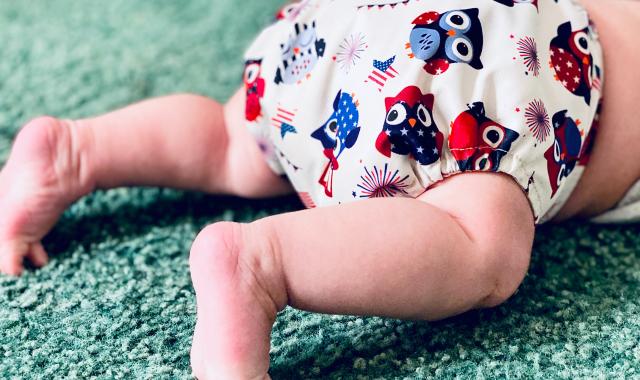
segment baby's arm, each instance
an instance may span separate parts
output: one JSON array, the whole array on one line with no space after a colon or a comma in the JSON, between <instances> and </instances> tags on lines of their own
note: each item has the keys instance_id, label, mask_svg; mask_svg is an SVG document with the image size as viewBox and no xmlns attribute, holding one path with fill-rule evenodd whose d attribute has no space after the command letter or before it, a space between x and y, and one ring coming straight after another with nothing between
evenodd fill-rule
<instances>
[{"instance_id":1,"label":"baby's arm","mask_svg":"<svg viewBox=\"0 0 640 380\"><path fill-rule=\"evenodd\" d=\"M75 121L63 121L49 117L38 118L27 124L18 135L7 163L0 174L0 272L16 275L22 272L22 261L25 256L37 267L47 263L47 256L40 242L68 205L95 189L134 185L161 186L254 197L276 195L289 191L288 185L267 167L257 146L242 124L243 93L239 92L225 107L215 101L195 95L174 95L145 101L99 117Z\"/></svg>"}]
</instances>

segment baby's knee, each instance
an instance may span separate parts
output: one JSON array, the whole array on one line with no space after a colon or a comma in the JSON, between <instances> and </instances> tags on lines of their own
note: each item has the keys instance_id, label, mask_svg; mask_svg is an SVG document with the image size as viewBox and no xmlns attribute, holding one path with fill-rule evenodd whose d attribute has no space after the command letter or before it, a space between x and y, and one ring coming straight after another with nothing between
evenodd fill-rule
<instances>
[{"instance_id":1,"label":"baby's knee","mask_svg":"<svg viewBox=\"0 0 640 380\"><path fill-rule=\"evenodd\" d=\"M192 275L200 274L205 267L208 272L227 273L234 273L238 264L238 255L241 244L240 227L239 223L229 222L219 222L205 227L197 236L192 245L189 258L189 262Z\"/></svg>"},{"instance_id":2,"label":"baby's knee","mask_svg":"<svg viewBox=\"0 0 640 380\"><path fill-rule=\"evenodd\" d=\"M486 296L479 301L477 308L488 308L497 306L503 303L507 300L516 292L523 280L528 270L530 261L531 251L531 242L527 239L510 238L512 239L493 239L490 243L486 245L482 251L487 264L485 273L486 285ZM510 240L509 244L501 244L506 240Z\"/></svg>"},{"instance_id":3,"label":"baby's knee","mask_svg":"<svg viewBox=\"0 0 640 380\"><path fill-rule=\"evenodd\" d=\"M274 243L275 235L269 227L269 223L262 220L247 224L231 222L221 222L212 224L203 229L196 238L192 246L189 259L192 279L196 288L204 276L212 276L218 278L233 278L241 280L245 285L259 289L261 293L268 295L277 311L281 310L287 303L287 297L282 268L278 253Z\"/></svg>"}]
</instances>

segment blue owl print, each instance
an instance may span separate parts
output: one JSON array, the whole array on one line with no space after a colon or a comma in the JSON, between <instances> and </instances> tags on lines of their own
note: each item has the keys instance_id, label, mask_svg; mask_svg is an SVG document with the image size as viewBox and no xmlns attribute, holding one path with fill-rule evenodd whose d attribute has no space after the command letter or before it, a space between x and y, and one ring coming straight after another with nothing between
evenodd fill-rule
<instances>
[{"instance_id":1,"label":"blue owl print","mask_svg":"<svg viewBox=\"0 0 640 380\"><path fill-rule=\"evenodd\" d=\"M324 39L317 37L315 20L311 25L295 23L295 34L289 37L288 41L280 45L282 55L282 59L276 71L274 82L277 84L292 84L297 83L308 76L324 53L326 45Z\"/></svg>"},{"instance_id":2,"label":"blue owl print","mask_svg":"<svg viewBox=\"0 0 640 380\"><path fill-rule=\"evenodd\" d=\"M353 147L358 139L360 128L358 125L359 119L358 102L354 100L353 95L340 91L336 95L333 104L333 112L323 124L311 134L311 137L320 141L322 145L324 155L329 160L322 173L318 182L324 187L325 193L328 197L332 197L332 193L333 171L338 170L339 166L338 160L340 156L345 150Z\"/></svg>"},{"instance_id":3,"label":"blue owl print","mask_svg":"<svg viewBox=\"0 0 640 380\"><path fill-rule=\"evenodd\" d=\"M482 26L478 16L480 11L476 8L470 9L454 10L441 14L437 12L427 12L422 14L413 21L414 26L410 34L410 40L406 47L411 50L410 57L425 61L424 70L433 75L440 75L447 71L450 65L456 63L464 63L477 70L483 69L483 65L480 59L483 45L483 35Z\"/></svg>"}]
</instances>

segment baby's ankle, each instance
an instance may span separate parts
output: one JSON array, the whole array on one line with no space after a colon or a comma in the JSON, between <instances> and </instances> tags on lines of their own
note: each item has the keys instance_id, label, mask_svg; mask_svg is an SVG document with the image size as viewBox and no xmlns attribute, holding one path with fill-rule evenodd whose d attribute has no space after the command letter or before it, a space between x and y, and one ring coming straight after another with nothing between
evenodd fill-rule
<instances>
[{"instance_id":1,"label":"baby's ankle","mask_svg":"<svg viewBox=\"0 0 640 380\"><path fill-rule=\"evenodd\" d=\"M74 120L63 120L48 116L41 116L30 121L22 128L15 141L10 160L19 163L32 163L37 166L35 170L52 170L50 181L55 182L55 186L63 191L63 195L71 202L82 196L91 192L94 188L94 177L90 158L91 146L92 142L87 129L79 126Z\"/></svg>"}]
</instances>

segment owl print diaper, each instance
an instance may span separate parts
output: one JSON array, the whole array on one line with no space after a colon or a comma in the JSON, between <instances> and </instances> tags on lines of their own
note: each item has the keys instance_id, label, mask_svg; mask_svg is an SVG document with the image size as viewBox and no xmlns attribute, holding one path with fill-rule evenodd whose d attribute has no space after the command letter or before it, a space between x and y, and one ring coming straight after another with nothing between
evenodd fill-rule
<instances>
[{"instance_id":1,"label":"owl print diaper","mask_svg":"<svg viewBox=\"0 0 640 380\"><path fill-rule=\"evenodd\" d=\"M584 170L597 125L597 114L603 80L603 57L596 30L584 9L573 0L304 0L281 9L273 24L264 29L245 53L246 123L261 148L270 167L278 174L287 176L307 207L333 205L377 197L416 197L444 178L458 173L480 171L508 173L528 196L538 224L551 219L566 201Z\"/></svg>"}]
</instances>

